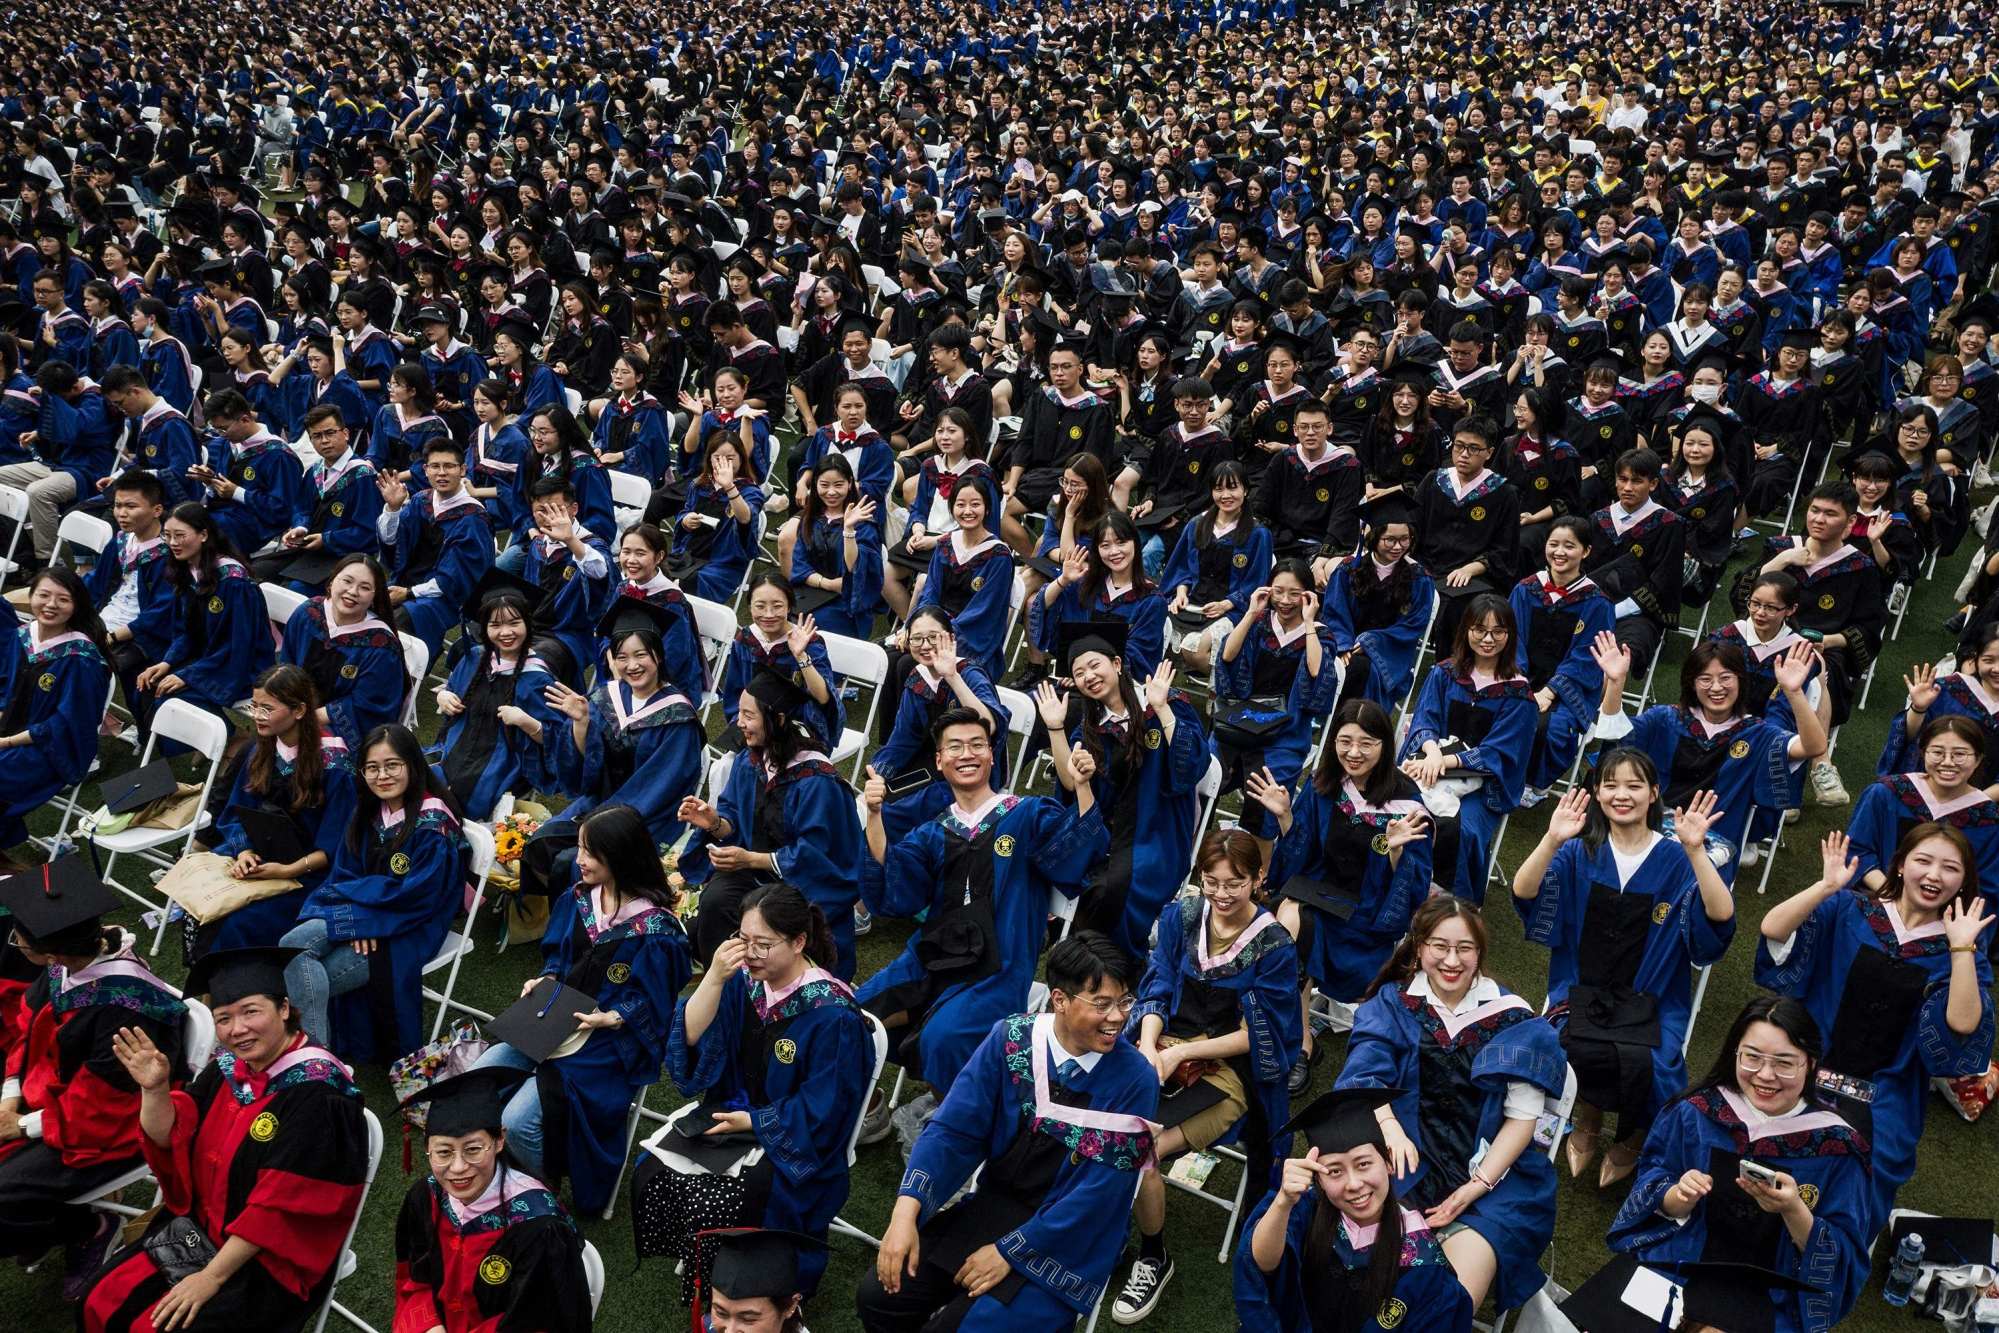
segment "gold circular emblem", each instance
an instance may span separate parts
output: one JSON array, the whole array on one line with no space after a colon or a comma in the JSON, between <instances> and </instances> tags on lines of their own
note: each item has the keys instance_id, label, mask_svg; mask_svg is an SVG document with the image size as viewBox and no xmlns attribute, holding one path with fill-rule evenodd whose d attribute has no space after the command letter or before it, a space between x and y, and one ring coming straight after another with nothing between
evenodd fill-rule
<instances>
[{"instance_id":1,"label":"gold circular emblem","mask_svg":"<svg viewBox=\"0 0 1999 1333\"><path fill-rule=\"evenodd\" d=\"M330 507L331 514L335 517L340 517L344 515L345 510L343 502L334 502Z\"/></svg>"},{"instance_id":2,"label":"gold circular emblem","mask_svg":"<svg viewBox=\"0 0 1999 1333\"><path fill-rule=\"evenodd\" d=\"M1606 425L1600 428L1600 437L1607 440L1611 438L1614 432L1614 427Z\"/></svg>"},{"instance_id":3,"label":"gold circular emblem","mask_svg":"<svg viewBox=\"0 0 1999 1333\"><path fill-rule=\"evenodd\" d=\"M506 1283L511 1274L511 1262L504 1257L497 1255L488 1255L479 1265L478 1274L481 1281L489 1285L498 1286Z\"/></svg>"},{"instance_id":4,"label":"gold circular emblem","mask_svg":"<svg viewBox=\"0 0 1999 1333\"><path fill-rule=\"evenodd\" d=\"M246 481L255 481L256 474L254 466L246 466L243 470L243 479Z\"/></svg>"},{"instance_id":5,"label":"gold circular emblem","mask_svg":"<svg viewBox=\"0 0 1999 1333\"><path fill-rule=\"evenodd\" d=\"M1576 348L1580 346L1581 338L1577 335L1571 335L1568 340L1568 346L1572 348Z\"/></svg>"},{"instance_id":6,"label":"gold circular emblem","mask_svg":"<svg viewBox=\"0 0 1999 1333\"><path fill-rule=\"evenodd\" d=\"M1233 558L1233 566L1238 569L1246 568L1248 561L1247 554L1238 552Z\"/></svg>"},{"instance_id":7,"label":"gold circular emblem","mask_svg":"<svg viewBox=\"0 0 1999 1333\"><path fill-rule=\"evenodd\" d=\"M993 848L995 855L1001 857L1010 857L1014 851L1015 841L1012 835L1002 834L995 840Z\"/></svg>"},{"instance_id":8,"label":"gold circular emblem","mask_svg":"<svg viewBox=\"0 0 1999 1333\"><path fill-rule=\"evenodd\" d=\"M1236 369L1237 373L1247 373L1249 369L1249 363L1246 359L1236 363Z\"/></svg>"},{"instance_id":9,"label":"gold circular emblem","mask_svg":"<svg viewBox=\"0 0 1999 1333\"><path fill-rule=\"evenodd\" d=\"M1670 904L1662 901L1656 904L1652 914L1652 919L1655 924L1662 924L1668 919L1671 910Z\"/></svg>"},{"instance_id":10,"label":"gold circular emblem","mask_svg":"<svg viewBox=\"0 0 1999 1333\"><path fill-rule=\"evenodd\" d=\"M389 862L389 867L392 873L399 875L407 874L411 864L407 854L399 852L392 855Z\"/></svg>"},{"instance_id":11,"label":"gold circular emblem","mask_svg":"<svg viewBox=\"0 0 1999 1333\"><path fill-rule=\"evenodd\" d=\"M1837 378L1837 372L1829 372L1824 375L1822 382L1824 384L1831 384L1835 382Z\"/></svg>"},{"instance_id":12,"label":"gold circular emblem","mask_svg":"<svg viewBox=\"0 0 1999 1333\"><path fill-rule=\"evenodd\" d=\"M349 663L342 666L340 670L341 677L346 680L355 680L358 676L358 668L354 663Z\"/></svg>"},{"instance_id":13,"label":"gold circular emblem","mask_svg":"<svg viewBox=\"0 0 1999 1333\"><path fill-rule=\"evenodd\" d=\"M773 1048L773 1054L780 1063L788 1065L794 1063L796 1056L796 1044L792 1039L783 1038L776 1042Z\"/></svg>"},{"instance_id":14,"label":"gold circular emblem","mask_svg":"<svg viewBox=\"0 0 1999 1333\"><path fill-rule=\"evenodd\" d=\"M1486 509L1481 505L1474 505L1469 512L1470 519L1475 522L1482 522L1486 517Z\"/></svg>"},{"instance_id":15,"label":"gold circular emblem","mask_svg":"<svg viewBox=\"0 0 1999 1333\"><path fill-rule=\"evenodd\" d=\"M1696 520L1704 519L1706 512L1705 507L1696 507L1690 511L1690 516Z\"/></svg>"},{"instance_id":16,"label":"gold circular emblem","mask_svg":"<svg viewBox=\"0 0 1999 1333\"><path fill-rule=\"evenodd\" d=\"M680 315L678 322L680 327L685 328L691 327L691 316L685 315Z\"/></svg>"},{"instance_id":17,"label":"gold circular emblem","mask_svg":"<svg viewBox=\"0 0 1999 1333\"><path fill-rule=\"evenodd\" d=\"M623 984L629 980L631 974L631 970L628 964L620 962L611 965L607 970L607 979L614 984Z\"/></svg>"},{"instance_id":18,"label":"gold circular emblem","mask_svg":"<svg viewBox=\"0 0 1999 1333\"><path fill-rule=\"evenodd\" d=\"M1072 1151L1069 1155L1069 1161L1072 1166L1080 1166L1083 1161L1082 1155L1077 1151Z\"/></svg>"},{"instance_id":19,"label":"gold circular emblem","mask_svg":"<svg viewBox=\"0 0 1999 1333\"><path fill-rule=\"evenodd\" d=\"M1539 476L1534 479L1534 489L1544 491L1548 489L1550 484L1550 479L1546 476Z\"/></svg>"},{"instance_id":20,"label":"gold circular emblem","mask_svg":"<svg viewBox=\"0 0 1999 1333\"><path fill-rule=\"evenodd\" d=\"M1357 412L1363 413L1367 411L1368 407L1368 402L1367 397L1363 396L1355 400L1355 408Z\"/></svg>"},{"instance_id":21,"label":"gold circular emblem","mask_svg":"<svg viewBox=\"0 0 1999 1333\"><path fill-rule=\"evenodd\" d=\"M1079 425L1072 425L1069 429L1068 433L1070 440L1078 440L1082 439L1084 433L1083 428Z\"/></svg>"},{"instance_id":22,"label":"gold circular emblem","mask_svg":"<svg viewBox=\"0 0 1999 1333\"><path fill-rule=\"evenodd\" d=\"M1407 1306L1401 1299L1392 1297L1382 1304L1376 1318L1376 1322L1384 1330L1394 1329L1402 1322L1407 1313Z\"/></svg>"},{"instance_id":23,"label":"gold circular emblem","mask_svg":"<svg viewBox=\"0 0 1999 1333\"><path fill-rule=\"evenodd\" d=\"M268 1142L273 1139L278 1129L278 1118L268 1110L254 1118L248 1130L249 1136L260 1143Z\"/></svg>"},{"instance_id":24,"label":"gold circular emblem","mask_svg":"<svg viewBox=\"0 0 1999 1333\"><path fill-rule=\"evenodd\" d=\"M1746 740L1738 740L1730 747L1729 754L1731 758L1738 759L1746 757L1750 752L1750 743Z\"/></svg>"},{"instance_id":25,"label":"gold circular emblem","mask_svg":"<svg viewBox=\"0 0 1999 1333\"><path fill-rule=\"evenodd\" d=\"M156 457L158 451L156 445L147 445L144 451L147 457Z\"/></svg>"},{"instance_id":26,"label":"gold circular emblem","mask_svg":"<svg viewBox=\"0 0 1999 1333\"><path fill-rule=\"evenodd\" d=\"M1288 419L1279 419L1274 424L1274 429L1279 432L1289 431L1291 423Z\"/></svg>"},{"instance_id":27,"label":"gold circular emblem","mask_svg":"<svg viewBox=\"0 0 1999 1333\"><path fill-rule=\"evenodd\" d=\"M1189 460L1188 469L1190 474L1197 475L1202 467L1199 459Z\"/></svg>"},{"instance_id":28,"label":"gold circular emblem","mask_svg":"<svg viewBox=\"0 0 1999 1333\"><path fill-rule=\"evenodd\" d=\"M1643 544L1638 542L1633 542L1630 549L1631 553L1634 557L1642 556L1644 551Z\"/></svg>"},{"instance_id":29,"label":"gold circular emblem","mask_svg":"<svg viewBox=\"0 0 1999 1333\"><path fill-rule=\"evenodd\" d=\"M975 576L971 582L971 589L974 593L980 591L983 585L983 575Z\"/></svg>"},{"instance_id":30,"label":"gold circular emblem","mask_svg":"<svg viewBox=\"0 0 1999 1333\"><path fill-rule=\"evenodd\" d=\"M1330 501L1330 488L1320 487L1316 493L1317 502L1324 503Z\"/></svg>"},{"instance_id":31,"label":"gold circular emblem","mask_svg":"<svg viewBox=\"0 0 1999 1333\"><path fill-rule=\"evenodd\" d=\"M1960 396L1968 400L1973 399L1977 396L1977 389L1973 386L1969 386L1962 389ZM1833 378L1830 374L1826 378L1828 383Z\"/></svg>"},{"instance_id":32,"label":"gold circular emblem","mask_svg":"<svg viewBox=\"0 0 1999 1333\"><path fill-rule=\"evenodd\" d=\"M223 599L218 595L214 595L209 598L207 604L207 609L210 614L219 614L223 609Z\"/></svg>"},{"instance_id":33,"label":"gold circular emblem","mask_svg":"<svg viewBox=\"0 0 1999 1333\"><path fill-rule=\"evenodd\" d=\"M1835 598L1831 593L1821 594L1818 600L1818 607L1822 610L1832 610L1835 604Z\"/></svg>"},{"instance_id":34,"label":"gold circular emblem","mask_svg":"<svg viewBox=\"0 0 1999 1333\"><path fill-rule=\"evenodd\" d=\"M802 669L792 672L792 680L794 684L803 685L804 681L803 671Z\"/></svg>"},{"instance_id":35,"label":"gold circular emblem","mask_svg":"<svg viewBox=\"0 0 1999 1333\"><path fill-rule=\"evenodd\" d=\"M44 692L52 691L55 681L54 673L43 673L39 678L37 683L39 688Z\"/></svg>"},{"instance_id":36,"label":"gold circular emblem","mask_svg":"<svg viewBox=\"0 0 1999 1333\"><path fill-rule=\"evenodd\" d=\"M567 567L563 571L563 578L565 582L573 579L575 574L575 567L572 565Z\"/></svg>"},{"instance_id":37,"label":"gold circular emblem","mask_svg":"<svg viewBox=\"0 0 1999 1333\"><path fill-rule=\"evenodd\" d=\"M1583 631L1585 627L1584 623L1579 619L1575 624L1572 630L1572 637L1576 635L1580 635Z\"/></svg>"},{"instance_id":38,"label":"gold circular emblem","mask_svg":"<svg viewBox=\"0 0 1999 1333\"><path fill-rule=\"evenodd\" d=\"M1370 845L1373 852L1377 854L1385 854L1390 850L1385 833L1376 835L1372 840Z\"/></svg>"},{"instance_id":39,"label":"gold circular emblem","mask_svg":"<svg viewBox=\"0 0 1999 1333\"><path fill-rule=\"evenodd\" d=\"M1161 747L1162 737L1160 730L1148 728L1143 734L1143 743L1146 748L1155 750Z\"/></svg>"},{"instance_id":40,"label":"gold circular emblem","mask_svg":"<svg viewBox=\"0 0 1999 1333\"><path fill-rule=\"evenodd\" d=\"M1809 1208L1816 1207L1821 1193L1816 1185L1806 1182L1802 1182L1797 1185L1797 1191L1801 1201Z\"/></svg>"},{"instance_id":41,"label":"gold circular emblem","mask_svg":"<svg viewBox=\"0 0 1999 1333\"><path fill-rule=\"evenodd\" d=\"M1415 461L1415 456L1413 452L1405 452L1401 457L1402 466L1411 466Z\"/></svg>"}]
</instances>

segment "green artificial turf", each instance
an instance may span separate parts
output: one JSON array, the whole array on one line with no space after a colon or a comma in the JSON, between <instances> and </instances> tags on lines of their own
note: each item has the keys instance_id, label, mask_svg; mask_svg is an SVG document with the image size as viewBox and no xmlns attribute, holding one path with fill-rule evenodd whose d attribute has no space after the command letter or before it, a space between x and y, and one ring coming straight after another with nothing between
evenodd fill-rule
<instances>
[{"instance_id":1,"label":"green artificial turf","mask_svg":"<svg viewBox=\"0 0 1999 1333\"><path fill-rule=\"evenodd\" d=\"M1770 904L1808 884L1817 874L1817 838L1843 822L1849 810L1807 806L1801 821L1790 827L1766 898L1753 890L1760 868L1743 873L1735 945L1714 972L1694 1034L1689 1064L1697 1076L1708 1067L1730 1018L1752 993L1751 960L1758 921ZM1949 598L1969 556L1964 552L1917 587L1901 640L1887 644L1873 696L1842 731L1836 760L1853 794L1870 779L1893 712L1902 703L1901 673L1916 660L1935 660L1948 646L1942 623L1955 609ZM1163 1333L1212 1333L1234 1325L1228 1270L1215 1259L1225 1212L1174 1191L1169 1207L1168 1238L1178 1273L1148 1326ZM1963 1215L1988 1213L1999 1182L1986 1128L1963 1123L1940 1102L1932 1100L1916 1176L1898 1200L1905 1207ZM357 1073L371 1105L389 1126L389 1144L357 1237L360 1271L338 1289L341 1302L381 1330L392 1318L393 1217L408 1186L386 1081L379 1068ZM597 1327L615 1332L686 1327L671 1264L656 1260L635 1268L627 1199L621 1198L616 1219L582 1218L583 1231L604 1255L609 1279ZM1562 1167L1556 1237L1547 1262L1562 1284L1571 1288L1606 1259L1603 1239L1623 1193L1570 1179ZM33 1275L0 1262L0 1329L22 1332L69 1328L73 1315L59 1295L60 1261L54 1257ZM487 918L477 928L478 949L465 961L459 996L488 1012L505 1006L538 963L531 945L496 953L497 922ZM1488 971L1537 1003L1545 992L1546 954L1523 943L1519 917L1495 897ZM835 1238L827 1278L806 1314L815 1333L857 1329L851 1293L874 1251L853 1240ZM879 1235L899 1176L900 1161L893 1139L861 1150L844 1218ZM1878 1273L1846 1324L1855 1329L1908 1328L1915 1317L1880 1301ZM882 921L860 943L861 976L883 967L906 936L905 924ZM1536 840L1546 820L1546 806L1514 818L1499 857L1510 872ZM1653 694L1673 698L1689 639L1674 637ZM1335 1037L1314 1076L1313 1093L1330 1085L1338 1068L1343 1042ZM172 982L185 975L172 939L154 964ZM134 766L130 750L107 744L104 771L119 772ZM1224 1163L1209 1187L1233 1190L1236 1169ZM660 1111L681 1100L662 1084L650 1104ZM38 834L53 831L52 817L29 821ZM1713 623L1730 618L1718 597ZM1106 1216L1104 1227L1124 1227L1128 1219ZM119 919L136 926L136 910Z\"/></svg>"}]
</instances>

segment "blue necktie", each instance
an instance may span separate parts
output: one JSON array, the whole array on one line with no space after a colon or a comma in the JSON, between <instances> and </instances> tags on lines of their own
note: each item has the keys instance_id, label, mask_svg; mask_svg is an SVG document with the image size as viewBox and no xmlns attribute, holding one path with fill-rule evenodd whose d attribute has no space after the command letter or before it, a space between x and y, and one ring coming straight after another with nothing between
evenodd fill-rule
<instances>
[{"instance_id":1,"label":"blue necktie","mask_svg":"<svg viewBox=\"0 0 1999 1333\"><path fill-rule=\"evenodd\" d=\"M1059 1064L1056 1070L1057 1081L1067 1088L1074 1089L1087 1077L1086 1071L1079 1061L1072 1058L1064 1060Z\"/></svg>"}]
</instances>

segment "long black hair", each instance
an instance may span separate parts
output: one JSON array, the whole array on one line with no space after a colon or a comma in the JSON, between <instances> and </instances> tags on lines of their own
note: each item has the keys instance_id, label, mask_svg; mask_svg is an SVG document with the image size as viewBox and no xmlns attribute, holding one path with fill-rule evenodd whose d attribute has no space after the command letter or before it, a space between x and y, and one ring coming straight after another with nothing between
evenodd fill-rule
<instances>
[{"instance_id":1,"label":"long black hair","mask_svg":"<svg viewBox=\"0 0 1999 1333\"><path fill-rule=\"evenodd\" d=\"M206 587L216 582L218 562L225 557L242 561L225 532L217 525L204 505L193 500L176 505L166 517L166 521L177 521L203 534L204 544L200 554L191 565L170 556L165 573L168 580L179 592L191 587Z\"/></svg>"},{"instance_id":2,"label":"long black hair","mask_svg":"<svg viewBox=\"0 0 1999 1333\"><path fill-rule=\"evenodd\" d=\"M1647 826L1656 832L1663 827L1663 790L1656 764L1644 750L1631 746L1620 746L1603 753L1588 781L1592 800L1587 812L1582 840L1591 853L1600 848L1609 836L1609 821L1595 795L1602 781L1616 769L1630 766L1655 792L1646 819Z\"/></svg>"},{"instance_id":3,"label":"long black hair","mask_svg":"<svg viewBox=\"0 0 1999 1333\"><path fill-rule=\"evenodd\" d=\"M464 815L448 785L435 775L419 741L407 727L393 723L375 726L365 738L354 763L358 774L366 766L368 753L378 745L387 744L404 765L408 784L403 797L404 817L387 843L388 851L402 847L414 828L420 811L427 797L437 797L461 821ZM355 808L345 836L349 852L364 853L378 823L382 803L364 781L357 783Z\"/></svg>"},{"instance_id":4,"label":"long black hair","mask_svg":"<svg viewBox=\"0 0 1999 1333\"><path fill-rule=\"evenodd\" d=\"M1392 1188L1383 1193L1382 1210L1371 1246L1356 1309L1367 1311L1379 1310L1392 1295L1401 1275L1404 1232L1401 1206ZM1341 1264L1333 1248L1334 1232L1342 1217L1336 1205L1320 1191L1305 1241L1307 1283L1311 1273ZM1375 1144L1377 1152L1387 1161L1386 1148Z\"/></svg>"},{"instance_id":5,"label":"long black hair","mask_svg":"<svg viewBox=\"0 0 1999 1333\"><path fill-rule=\"evenodd\" d=\"M1823 1055L1823 1038L1819 1026L1805 1005L1795 998L1760 992L1749 1000L1730 1026L1713 1064L1704 1079L1688 1089L1688 1093L1723 1088L1739 1088L1737 1074L1738 1049L1749 1027L1758 1022L1768 1023L1780 1029L1792 1043L1805 1053L1807 1059L1804 1086L1808 1089L1815 1085L1818 1066Z\"/></svg>"},{"instance_id":6,"label":"long black hair","mask_svg":"<svg viewBox=\"0 0 1999 1333\"><path fill-rule=\"evenodd\" d=\"M29 583L30 590L44 582L53 582L70 597L72 609L66 631L83 634L107 661L109 656L105 629L90 593L80 577L69 566L53 565L37 573Z\"/></svg>"},{"instance_id":7,"label":"long black hair","mask_svg":"<svg viewBox=\"0 0 1999 1333\"><path fill-rule=\"evenodd\" d=\"M1211 504L1202 513L1196 523L1195 540L1198 547L1204 549L1213 543L1216 517L1216 508L1212 501L1212 492L1224 482L1231 481L1244 490L1244 500L1237 519L1239 529L1255 528L1255 522L1250 510L1251 497L1248 493L1247 477L1242 466L1238 461L1230 460L1218 464L1211 473L1209 481ZM1314 583L1307 581L1306 585L1309 589Z\"/></svg>"},{"instance_id":8,"label":"long black hair","mask_svg":"<svg viewBox=\"0 0 1999 1333\"><path fill-rule=\"evenodd\" d=\"M603 807L586 816L579 828L579 841L587 841L591 857L607 867L617 894L624 899L639 898L671 912L677 903L678 895L669 882L651 830L636 809L623 803Z\"/></svg>"},{"instance_id":9,"label":"long black hair","mask_svg":"<svg viewBox=\"0 0 1999 1333\"><path fill-rule=\"evenodd\" d=\"M1339 731L1347 725L1355 725L1381 744L1381 750L1373 769L1358 786L1362 796L1372 805L1381 806L1394 797L1401 784L1400 771L1395 762L1394 725L1383 708L1370 699L1350 699L1340 706L1331 720L1328 736L1312 779L1314 788L1322 795L1337 796L1347 778L1337 756L1335 743Z\"/></svg>"},{"instance_id":10,"label":"long black hair","mask_svg":"<svg viewBox=\"0 0 1999 1333\"><path fill-rule=\"evenodd\" d=\"M1143 552L1144 541L1135 523L1125 511L1112 508L1092 532L1092 544L1088 549L1088 571L1079 587L1080 602L1086 608L1093 607L1096 601L1105 591L1109 581L1109 571L1101 558L1105 536L1113 536L1118 540L1132 544L1132 557L1128 570L1134 597L1142 597L1153 591L1154 585L1144 569Z\"/></svg>"}]
</instances>

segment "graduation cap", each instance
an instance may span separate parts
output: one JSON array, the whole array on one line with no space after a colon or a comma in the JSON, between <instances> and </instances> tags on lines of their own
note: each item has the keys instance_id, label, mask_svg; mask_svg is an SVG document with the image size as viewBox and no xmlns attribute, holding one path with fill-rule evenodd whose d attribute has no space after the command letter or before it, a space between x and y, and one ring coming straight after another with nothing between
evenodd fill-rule
<instances>
[{"instance_id":1,"label":"graduation cap","mask_svg":"<svg viewBox=\"0 0 1999 1333\"><path fill-rule=\"evenodd\" d=\"M1290 352L1294 360L1302 364L1305 351L1305 344L1299 337L1287 331L1275 330L1266 335L1262 340L1261 348L1266 357L1271 350L1282 348Z\"/></svg>"},{"instance_id":2,"label":"graduation cap","mask_svg":"<svg viewBox=\"0 0 1999 1333\"><path fill-rule=\"evenodd\" d=\"M708 1283L710 1289L734 1301L770 1299L782 1312L801 1291L800 1264L802 1256L827 1249L825 1242L799 1233L774 1229L740 1229L701 1233L715 1251Z\"/></svg>"},{"instance_id":3,"label":"graduation cap","mask_svg":"<svg viewBox=\"0 0 1999 1333\"><path fill-rule=\"evenodd\" d=\"M119 898L80 854L73 854L33 867L0 881L0 903L12 916L17 933L33 942L38 952L61 954L96 953L101 918L118 907Z\"/></svg>"},{"instance_id":4,"label":"graduation cap","mask_svg":"<svg viewBox=\"0 0 1999 1333\"><path fill-rule=\"evenodd\" d=\"M482 1131L501 1132L503 1110L517 1087L531 1075L527 1070L492 1066L468 1070L446 1079L438 1080L410 1095L400 1105L406 1111L423 1104L429 1107L423 1128L426 1136L460 1137Z\"/></svg>"},{"instance_id":5,"label":"graduation cap","mask_svg":"<svg viewBox=\"0 0 1999 1333\"><path fill-rule=\"evenodd\" d=\"M169 760L154 761L135 771L106 781L102 787L107 810L115 816L137 810L176 791L177 783Z\"/></svg>"},{"instance_id":6,"label":"graduation cap","mask_svg":"<svg viewBox=\"0 0 1999 1333\"><path fill-rule=\"evenodd\" d=\"M504 334L512 338L524 347L532 347L536 340L536 330L527 319L516 314L510 314L499 321L494 331L495 337Z\"/></svg>"},{"instance_id":7,"label":"graduation cap","mask_svg":"<svg viewBox=\"0 0 1999 1333\"><path fill-rule=\"evenodd\" d=\"M235 280L235 266L230 259L214 259L201 263L195 270L193 275L206 281L225 281L233 285Z\"/></svg>"},{"instance_id":8,"label":"graduation cap","mask_svg":"<svg viewBox=\"0 0 1999 1333\"><path fill-rule=\"evenodd\" d=\"M764 708L787 717L795 716L804 709L811 699L808 693L788 677L768 667L758 670L744 686L744 690Z\"/></svg>"},{"instance_id":9,"label":"graduation cap","mask_svg":"<svg viewBox=\"0 0 1999 1333\"><path fill-rule=\"evenodd\" d=\"M250 996L261 995L278 1001L289 998L283 974L290 961L306 951L277 945L213 951L197 961L190 970L185 987L185 994L206 996L211 1009L231 1004Z\"/></svg>"},{"instance_id":10,"label":"graduation cap","mask_svg":"<svg viewBox=\"0 0 1999 1333\"><path fill-rule=\"evenodd\" d=\"M462 608L466 617L476 625L483 625L485 617L483 613L488 604L497 602L508 596L516 598L531 609L542 601L545 592L537 584L495 565L487 571L471 589Z\"/></svg>"},{"instance_id":11,"label":"graduation cap","mask_svg":"<svg viewBox=\"0 0 1999 1333\"><path fill-rule=\"evenodd\" d=\"M1064 622L1057 629L1056 643L1057 657L1064 674L1072 674L1074 659L1085 652L1097 652L1118 660L1124 656L1129 635L1129 623L1121 619L1111 618Z\"/></svg>"},{"instance_id":12,"label":"graduation cap","mask_svg":"<svg viewBox=\"0 0 1999 1333\"><path fill-rule=\"evenodd\" d=\"M673 628L676 616L665 607L641 597L620 594L598 622L598 631L614 642L623 635L641 631L650 631L664 638Z\"/></svg>"},{"instance_id":13,"label":"graduation cap","mask_svg":"<svg viewBox=\"0 0 1999 1333\"><path fill-rule=\"evenodd\" d=\"M545 1060L572 1038L578 1030L576 1014L592 1012L596 1007L595 997L561 983L553 976L544 976L524 995L487 1024L487 1034L492 1040L512 1045L533 1061Z\"/></svg>"},{"instance_id":14,"label":"graduation cap","mask_svg":"<svg viewBox=\"0 0 1999 1333\"><path fill-rule=\"evenodd\" d=\"M1348 1152L1363 1146L1384 1146L1376 1112L1404 1094L1401 1088L1354 1088L1328 1090L1292 1117L1279 1133L1287 1139L1293 1133L1304 1133L1309 1147L1318 1149L1322 1155Z\"/></svg>"},{"instance_id":15,"label":"graduation cap","mask_svg":"<svg viewBox=\"0 0 1999 1333\"><path fill-rule=\"evenodd\" d=\"M1792 329L1785 332L1780 339L1780 348L1808 351L1818 348L1820 340L1816 332L1809 329Z\"/></svg>"}]
</instances>

